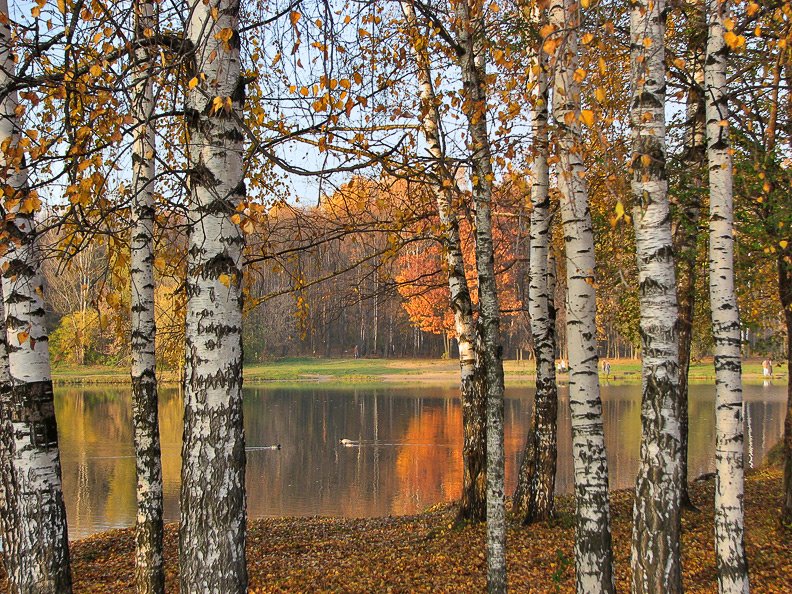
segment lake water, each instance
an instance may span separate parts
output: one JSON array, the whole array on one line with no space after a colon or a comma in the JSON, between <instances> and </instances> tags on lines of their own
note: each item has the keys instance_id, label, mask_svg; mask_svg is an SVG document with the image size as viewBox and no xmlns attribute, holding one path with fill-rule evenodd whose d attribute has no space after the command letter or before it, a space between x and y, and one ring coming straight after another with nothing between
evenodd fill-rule
<instances>
[{"instance_id":1,"label":"lake water","mask_svg":"<svg viewBox=\"0 0 792 594\"><path fill-rule=\"evenodd\" d=\"M248 517L324 515L355 517L407 514L419 511L435 503L459 498L462 473L462 419L456 389L435 387L383 388L328 387L315 383L304 387L251 387L245 389ZM132 526L135 516L135 477L130 390L115 388L109 389L58 388L55 395L70 538L75 539L112 528ZM603 386L605 427L612 488L632 487L636 475L640 435L640 385ZM782 437L786 385L745 385L746 417L746 467L761 465L767 451ZM160 410L166 522L178 520L182 401L176 390L163 391ZM714 469L714 386L693 385L690 397L690 477L694 477ZM511 494L529 421L533 388L507 388L505 434L507 492ZM559 426L558 492L569 493L572 487L571 433L566 389L562 387ZM343 438L361 442L360 447L345 447L338 442ZM260 449L280 443L282 450Z\"/></svg>"}]
</instances>

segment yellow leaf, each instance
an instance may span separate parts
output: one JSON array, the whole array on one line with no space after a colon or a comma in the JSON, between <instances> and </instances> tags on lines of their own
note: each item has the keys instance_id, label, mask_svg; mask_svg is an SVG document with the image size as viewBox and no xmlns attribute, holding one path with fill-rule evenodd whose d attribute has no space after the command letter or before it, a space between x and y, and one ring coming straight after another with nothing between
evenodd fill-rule
<instances>
[{"instance_id":1,"label":"yellow leaf","mask_svg":"<svg viewBox=\"0 0 792 594\"><path fill-rule=\"evenodd\" d=\"M95 64L90 67L89 71L90 73L93 77L97 77L101 75L102 73L102 67L97 64Z\"/></svg>"},{"instance_id":2,"label":"yellow leaf","mask_svg":"<svg viewBox=\"0 0 792 594\"><path fill-rule=\"evenodd\" d=\"M651 159L650 155L646 154L642 154L644 155L641 155L641 162L644 167L649 167L651 164L652 159Z\"/></svg>"},{"instance_id":3,"label":"yellow leaf","mask_svg":"<svg viewBox=\"0 0 792 594\"><path fill-rule=\"evenodd\" d=\"M193 89L198 85L199 81L197 77L193 77L188 83L188 87L189 89Z\"/></svg>"},{"instance_id":4,"label":"yellow leaf","mask_svg":"<svg viewBox=\"0 0 792 594\"><path fill-rule=\"evenodd\" d=\"M29 336L29 332L23 331L18 333L17 334L17 339L19 343L19 344L23 344L28 340Z\"/></svg>"},{"instance_id":5,"label":"yellow leaf","mask_svg":"<svg viewBox=\"0 0 792 594\"><path fill-rule=\"evenodd\" d=\"M29 214L34 212L38 210L41 206L41 202L36 193L32 191L21 203L19 207L19 212L23 214Z\"/></svg>"},{"instance_id":6,"label":"yellow leaf","mask_svg":"<svg viewBox=\"0 0 792 594\"><path fill-rule=\"evenodd\" d=\"M231 277L227 274L224 273L219 275L218 280L220 283L227 287L229 287L231 282Z\"/></svg>"},{"instance_id":7,"label":"yellow leaf","mask_svg":"<svg viewBox=\"0 0 792 594\"><path fill-rule=\"evenodd\" d=\"M290 22L294 27L301 18L301 13L297 11L292 11L290 14Z\"/></svg>"},{"instance_id":8,"label":"yellow leaf","mask_svg":"<svg viewBox=\"0 0 792 594\"><path fill-rule=\"evenodd\" d=\"M582 110L580 114L580 121L584 123L587 127L592 127L595 121L595 113L591 110Z\"/></svg>"},{"instance_id":9,"label":"yellow leaf","mask_svg":"<svg viewBox=\"0 0 792 594\"><path fill-rule=\"evenodd\" d=\"M594 36L592 33L588 32L583 35L581 39L582 43L585 45L589 44L594 38Z\"/></svg>"},{"instance_id":10,"label":"yellow leaf","mask_svg":"<svg viewBox=\"0 0 792 594\"><path fill-rule=\"evenodd\" d=\"M780 241L779 242L779 246L783 249L785 250L786 249L788 245L788 241L786 240L782 240Z\"/></svg>"},{"instance_id":11,"label":"yellow leaf","mask_svg":"<svg viewBox=\"0 0 792 594\"><path fill-rule=\"evenodd\" d=\"M215 36L215 38L223 42L228 42L232 38L233 34L233 30L230 28L222 28Z\"/></svg>"},{"instance_id":12,"label":"yellow leaf","mask_svg":"<svg viewBox=\"0 0 792 594\"><path fill-rule=\"evenodd\" d=\"M741 35L737 35L731 31L727 31L723 37L725 42L729 48L734 50L739 48L745 44L745 38Z\"/></svg>"},{"instance_id":13,"label":"yellow leaf","mask_svg":"<svg viewBox=\"0 0 792 594\"><path fill-rule=\"evenodd\" d=\"M587 73L584 69L580 68L578 68L574 73L574 80L579 83L586 79Z\"/></svg>"},{"instance_id":14,"label":"yellow leaf","mask_svg":"<svg viewBox=\"0 0 792 594\"><path fill-rule=\"evenodd\" d=\"M584 9L588 8L590 4L590 0L580 0L580 4L583 9Z\"/></svg>"},{"instance_id":15,"label":"yellow leaf","mask_svg":"<svg viewBox=\"0 0 792 594\"><path fill-rule=\"evenodd\" d=\"M749 17L754 15L759 9L759 5L757 3L753 2L749 2L749 3L746 9L746 13Z\"/></svg>"},{"instance_id":16,"label":"yellow leaf","mask_svg":"<svg viewBox=\"0 0 792 594\"><path fill-rule=\"evenodd\" d=\"M625 214L625 210L623 205L621 201L617 201L617 203L615 209L616 220L617 220L621 219L624 215Z\"/></svg>"},{"instance_id":17,"label":"yellow leaf","mask_svg":"<svg viewBox=\"0 0 792 594\"><path fill-rule=\"evenodd\" d=\"M598 87L595 91L595 97L598 102L603 103L605 102L606 96L605 90L601 87Z\"/></svg>"}]
</instances>

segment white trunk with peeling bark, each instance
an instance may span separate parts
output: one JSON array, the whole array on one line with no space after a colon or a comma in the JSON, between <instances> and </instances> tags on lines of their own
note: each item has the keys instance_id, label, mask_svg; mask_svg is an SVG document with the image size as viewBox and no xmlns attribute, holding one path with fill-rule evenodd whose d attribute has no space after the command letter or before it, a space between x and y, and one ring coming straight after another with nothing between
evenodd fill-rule
<instances>
[{"instance_id":1,"label":"white trunk with peeling bark","mask_svg":"<svg viewBox=\"0 0 792 594\"><path fill-rule=\"evenodd\" d=\"M18 530L16 472L13 465L15 447L13 433L13 402L12 385L9 368L5 319L5 310L2 297L2 283L0 283L0 538L4 566L11 589L18 588L21 582L18 546L19 540L17 534Z\"/></svg>"},{"instance_id":2,"label":"white trunk with peeling bark","mask_svg":"<svg viewBox=\"0 0 792 594\"><path fill-rule=\"evenodd\" d=\"M552 297L549 293L548 272L550 237L552 214L550 210L550 172L548 164L549 148L548 125L549 79L547 71L547 55L540 45L531 60L531 126L533 138L533 161L532 165L530 253L528 280L528 310L533 338L536 364L536 392L531 430L525 445L514 504L526 522L548 519L553 515L557 450L556 432L558 411L558 393L555 374L555 313L550 311ZM538 30L547 22L547 13L535 3L530 14L534 25Z\"/></svg>"},{"instance_id":3,"label":"white trunk with peeling bark","mask_svg":"<svg viewBox=\"0 0 792 594\"><path fill-rule=\"evenodd\" d=\"M438 182L433 187L441 229L441 239L445 252L450 294L450 306L453 312L459 353L464 433L463 489L459 517L464 520L481 521L485 519L486 494L486 456L482 355L476 353L476 329L473 314L473 305L465 273L465 267L459 230L459 222L453 207L454 196L457 189L456 180L446 161L441 130L441 119L433 86L426 37L421 35L413 4L410 0L401 2L417 67L421 107L421 125L428 151L434 162L434 172Z\"/></svg>"},{"instance_id":4,"label":"white trunk with peeling bark","mask_svg":"<svg viewBox=\"0 0 792 594\"><path fill-rule=\"evenodd\" d=\"M533 337L536 367L536 388L531 428L525 447L514 498L514 508L526 523L550 518L554 511L554 496L557 455L557 415L558 403L555 370L555 321L548 281L549 250L552 215L550 211L548 158L549 154L548 120L549 80L547 69L547 56L539 43L530 63L532 92L531 105L531 121L533 141L530 240L528 304L531 332ZM546 12L535 3L530 14L534 27L540 29L546 22Z\"/></svg>"},{"instance_id":5,"label":"white trunk with peeling bark","mask_svg":"<svg viewBox=\"0 0 792 594\"><path fill-rule=\"evenodd\" d=\"M666 164L665 121L665 69L664 58L665 2L661 0L638 0L631 5L631 123L632 151L630 168L639 280L640 310L640 329L642 344L642 400L641 415L642 435L633 514L632 555L632 593L665 593L682 592L680 553L681 435L680 429L678 343L676 328L678 316Z\"/></svg>"},{"instance_id":6,"label":"white trunk with peeling bark","mask_svg":"<svg viewBox=\"0 0 792 594\"><path fill-rule=\"evenodd\" d=\"M615 591L612 561L607 463L602 418L602 406L599 389L596 332L596 309L594 273L595 263L593 234L584 165L582 157L580 113L580 88L574 77L578 66L579 5L572 0L552 0L549 10L549 21L554 28L557 44L551 57L550 69L553 73L553 115L557 128L557 143L559 157L558 184L561 195L561 212L564 232L567 278L567 341L570 370L569 382L576 503L576 586L578 594L591 594Z\"/></svg>"},{"instance_id":7,"label":"white trunk with peeling bark","mask_svg":"<svg viewBox=\"0 0 792 594\"><path fill-rule=\"evenodd\" d=\"M133 115L137 127L133 148L132 211L133 227L131 231L130 256L131 290L131 338L134 441L136 454L137 498L135 576L136 589L139 594L156 594L164 591L163 555L162 547L163 529L163 503L156 373L154 296L153 241L154 218L155 130L151 120L155 107L151 67L158 54L142 47L135 52L136 65L132 72L134 86ZM144 41L146 29L155 30L154 4L148 0L136 0L133 7L136 41Z\"/></svg>"},{"instance_id":8,"label":"white trunk with peeling bark","mask_svg":"<svg viewBox=\"0 0 792 594\"><path fill-rule=\"evenodd\" d=\"M715 543L719 590L723 594L740 594L749 592L748 572L744 546L743 414L741 372L741 334L734 282L732 165L729 151L728 102L726 77L728 49L724 40L724 22L728 13L728 3L718 0L708 0L708 35L705 68L705 87L710 197L709 242L709 284L713 339L715 344L716 402L716 480L715 503Z\"/></svg>"},{"instance_id":9,"label":"white trunk with peeling bark","mask_svg":"<svg viewBox=\"0 0 792 594\"><path fill-rule=\"evenodd\" d=\"M13 434L12 459L17 528L13 545L16 553L18 583L11 585L12 591L63 594L71 591L71 581L66 518L62 492L60 464L44 307L42 278L39 272L40 256L37 249L37 235L34 216L36 209L32 212L24 157L17 147L20 132L15 110L17 103L16 93L11 93L0 106L0 144L8 146L0 157L0 181L14 190L14 194L3 197L7 221L2 233L2 288L5 310L9 370L13 384L10 422ZM0 23L0 86L8 83L14 69L11 34L7 25ZM7 0L0 0L0 12L8 14Z\"/></svg>"},{"instance_id":10,"label":"white trunk with peeling bark","mask_svg":"<svg viewBox=\"0 0 792 594\"><path fill-rule=\"evenodd\" d=\"M501 340L500 335L500 313L495 274L491 213L494 176L487 126L486 64L484 43L485 27L482 4L474 0L463 0L455 4L455 23L460 53L457 58L462 73L463 87L463 106L470 136L470 153L473 203L475 210L476 263L479 288L479 322L486 373L487 449L487 529L488 593L498 593L507 591L504 465L504 384Z\"/></svg>"},{"instance_id":11,"label":"white trunk with peeling bark","mask_svg":"<svg viewBox=\"0 0 792 594\"><path fill-rule=\"evenodd\" d=\"M245 194L243 175L243 132L241 126L244 98L244 82L241 76L238 33L239 3L235 0L193 1L186 35L195 48L195 70L191 73L199 82L188 94L186 109L191 200L189 214L189 246L188 253L184 437L182 455L181 525L179 550L181 591L240 594L246 591L247 577L245 558L245 459L242 405L242 280L241 255L244 239L232 217Z\"/></svg>"}]
</instances>

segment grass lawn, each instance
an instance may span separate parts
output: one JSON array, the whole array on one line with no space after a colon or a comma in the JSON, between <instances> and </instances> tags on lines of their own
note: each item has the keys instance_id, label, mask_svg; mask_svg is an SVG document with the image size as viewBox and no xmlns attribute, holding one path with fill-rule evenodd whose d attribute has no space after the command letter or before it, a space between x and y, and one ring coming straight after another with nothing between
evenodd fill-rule
<instances>
[{"instance_id":1,"label":"grass lawn","mask_svg":"<svg viewBox=\"0 0 792 594\"><path fill-rule=\"evenodd\" d=\"M424 359L367 359L286 358L263 363L245 365L245 381L251 383L313 381L348 383L374 383L378 382L452 384L458 381L459 366L456 360ZM52 375L56 384L72 385L81 384L129 384L128 369L120 367L83 366L57 366ZM611 361L610 381L615 382L629 382L640 381L641 360L615 359ZM534 378L534 363L530 360L518 361L505 361L504 366L507 383L531 383ZM691 381L714 381L714 369L711 359L693 363L690 370ZM743 373L746 381L756 381L762 378L761 359L753 359L743 362ZM774 368L775 380L786 381L787 369L776 364ZM179 380L174 372L166 372L160 375L163 383L173 383ZM558 377L563 381L568 375L562 374Z\"/></svg>"}]
</instances>

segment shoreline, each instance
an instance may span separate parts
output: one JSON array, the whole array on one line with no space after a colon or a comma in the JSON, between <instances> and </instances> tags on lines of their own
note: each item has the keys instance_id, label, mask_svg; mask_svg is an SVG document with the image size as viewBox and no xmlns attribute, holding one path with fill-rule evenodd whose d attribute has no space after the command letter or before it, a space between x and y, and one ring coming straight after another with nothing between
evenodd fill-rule
<instances>
[{"instance_id":1,"label":"shoreline","mask_svg":"<svg viewBox=\"0 0 792 594\"><path fill-rule=\"evenodd\" d=\"M338 359L292 358L244 366L244 384L257 385L289 383L306 384L346 384L433 385L456 386L459 381L458 363L454 360L408 359ZM54 366L52 375L53 385L74 387L108 385L131 386L128 368L91 366L74 367ZM641 381L641 360L612 360L609 384L633 384ZM532 359L520 361L504 361L505 381L512 385L528 385L536 382ZM711 361L704 361L691 366L689 377L690 383L714 382L715 372ZM763 381L760 359L743 361L743 380L751 383ZM158 379L162 386L177 386L179 382L178 373L171 371L160 371ZM788 376L786 369L776 367L772 382L786 384ZM565 373L558 376L562 384L569 376ZM600 382L607 379L600 371Z\"/></svg>"},{"instance_id":2,"label":"shoreline","mask_svg":"<svg viewBox=\"0 0 792 594\"><path fill-rule=\"evenodd\" d=\"M454 527L454 504L438 504L417 515L356 519L333 517L263 518L249 522L247 553L251 592L339 591L348 592L409 592L418 591L469 592L485 590L484 525ZM553 520L525 527L510 523L508 533L508 569L511 592L574 592L574 517L572 496L557 497L557 516ZM746 545L753 591L760 592L785 592L792 572L792 541L778 523L782 475L780 467L765 467L746 473ZM110 530L71 543L75 592L117 593L134 591L134 528ZM683 565L685 592L698 593L717 591L713 542L713 480L691 482L691 498L700 511L683 513ZM629 562L632 515L632 489L611 491L612 527L617 590L629 591ZM165 528L165 567L167 591L175 591L178 585L178 536L175 523ZM6 585L0 568L0 587Z\"/></svg>"}]
</instances>

